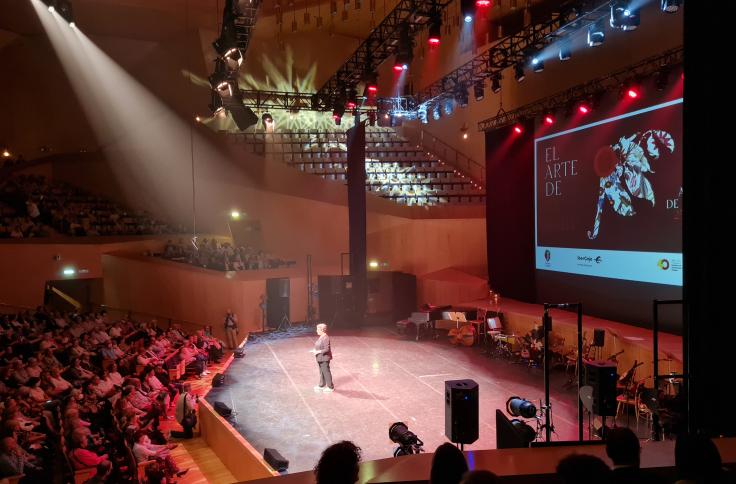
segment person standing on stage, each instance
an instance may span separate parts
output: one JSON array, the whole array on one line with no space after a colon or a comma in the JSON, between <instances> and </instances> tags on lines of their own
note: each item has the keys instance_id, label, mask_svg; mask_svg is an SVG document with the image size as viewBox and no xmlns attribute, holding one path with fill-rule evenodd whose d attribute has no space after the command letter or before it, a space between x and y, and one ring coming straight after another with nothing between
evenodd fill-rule
<instances>
[{"instance_id":1,"label":"person standing on stage","mask_svg":"<svg viewBox=\"0 0 736 484\"><path fill-rule=\"evenodd\" d=\"M315 344L315 348L309 351L314 354L320 371L320 381L319 385L314 387L314 391L322 391L326 393L330 393L334 391L334 387L330 367L330 362L332 358L330 343L330 339L327 333L327 324L317 324L316 331L319 337Z\"/></svg>"},{"instance_id":2,"label":"person standing on stage","mask_svg":"<svg viewBox=\"0 0 736 484\"><path fill-rule=\"evenodd\" d=\"M239 332L237 315L230 310L228 310L225 319L225 330L228 343L229 349L235 349L237 346L237 338L236 336Z\"/></svg>"}]
</instances>

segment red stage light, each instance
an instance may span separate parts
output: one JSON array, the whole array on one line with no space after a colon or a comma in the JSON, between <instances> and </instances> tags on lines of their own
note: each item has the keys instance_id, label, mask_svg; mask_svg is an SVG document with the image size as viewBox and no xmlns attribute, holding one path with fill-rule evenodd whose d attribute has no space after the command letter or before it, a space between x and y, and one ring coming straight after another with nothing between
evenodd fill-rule
<instances>
[{"instance_id":1,"label":"red stage light","mask_svg":"<svg viewBox=\"0 0 736 484\"><path fill-rule=\"evenodd\" d=\"M395 64L393 68L395 72L402 72L404 69L403 65L399 64Z\"/></svg>"},{"instance_id":2,"label":"red stage light","mask_svg":"<svg viewBox=\"0 0 736 484\"><path fill-rule=\"evenodd\" d=\"M589 111L590 109L585 105L583 104L579 106L578 111L582 114L587 114Z\"/></svg>"},{"instance_id":3,"label":"red stage light","mask_svg":"<svg viewBox=\"0 0 736 484\"><path fill-rule=\"evenodd\" d=\"M436 37L429 37L428 39L428 43L431 45L435 46L440 44L440 38Z\"/></svg>"},{"instance_id":4,"label":"red stage light","mask_svg":"<svg viewBox=\"0 0 736 484\"><path fill-rule=\"evenodd\" d=\"M545 124L550 125L554 124L554 118L550 115L546 115L544 119Z\"/></svg>"},{"instance_id":5,"label":"red stage light","mask_svg":"<svg viewBox=\"0 0 736 484\"><path fill-rule=\"evenodd\" d=\"M368 92L376 94L374 93L376 93L378 89L376 85L369 85L367 88Z\"/></svg>"},{"instance_id":6,"label":"red stage light","mask_svg":"<svg viewBox=\"0 0 736 484\"><path fill-rule=\"evenodd\" d=\"M491 0L476 0L476 7L489 7L491 4Z\"/></svg>"},{"instance_id":7,"label":"red stage light","mask_svg":"<svg viewBox=\"0 0 736 484\"><path fill-rule=\"evenodd\" d=\"M518 134L521 134L523 131L523 129L521 125L517 124L514 128L514 132Z\"/></svg>"},{"instance_id":8,"label":"red stage light","mask_svg":"<svg viewBox=\"0 0 736 484\"><path fill-rule=\"evenodd\" d=\"M627 96L632 99L639 97L639 93L637 89L635 88L629 88L627 91Z\"/></svg>"},{"instance_id":9,"label":"red stage light","mask_svg":"<svg viewBox=\"0 0 736 484\"><path fill-rule=\"evenodd\" d=\"M347 103L347 107L350 111L351 110L355 109L356 105L354 102L349 102Z\"/></svg>"}]
</instances>

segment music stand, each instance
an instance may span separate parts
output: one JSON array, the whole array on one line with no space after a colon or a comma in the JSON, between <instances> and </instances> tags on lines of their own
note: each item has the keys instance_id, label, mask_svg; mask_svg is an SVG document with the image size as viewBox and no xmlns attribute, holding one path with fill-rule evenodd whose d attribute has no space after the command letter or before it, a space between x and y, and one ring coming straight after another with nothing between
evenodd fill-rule
<instances>
[{"instance_id":1,"label":"music stand","mask_svg":"<svg viewBox=\"0 0 736 484\"><path fill-rule=\"evenodd\" d=\"M285 313L284 312L277 328L277 331L285 330L289 329L293 326L292 325L287 314Z\"/></svg>"}]
</instances>

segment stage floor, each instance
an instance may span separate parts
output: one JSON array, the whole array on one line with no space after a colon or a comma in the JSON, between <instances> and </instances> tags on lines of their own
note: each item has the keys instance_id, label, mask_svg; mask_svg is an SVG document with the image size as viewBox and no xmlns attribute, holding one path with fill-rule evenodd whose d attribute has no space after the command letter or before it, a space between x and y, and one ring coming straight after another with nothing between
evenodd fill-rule
<instances>
[{"instance_id":1,"label":"stage floor","mask_svg":"<svg viewBox=\"0 0 736 484\"><path fill-rule=\"evenodd\" d=\"M290 463L289 472L297 472L312 469L324 448L339 440L352 440L363 449L363 461L391 457L396 446L388 439L388 429L393 422L402 421L425 442L424 449L430 452L447 440L444 435L444 380L473 379L480 384L480 436L478 441L465 449L495 449L495 410L504 408L508 397L516 395L538 402L544 395L542 370L482 355L478 347L454 347L443 339L415 341L401 338L391 327L374 327L360 330L341 330L330 333L334 358L331 365L335 387L333 394L316 393L313 388L318 382L318 369L313 355L308 352L317 338L313 331L289 335L272 334L247 343L245 359L236 359L227 371L225 385L209 392L208 401L220 400L233 408L235 415L228 420L261 454L265 447L276 448ZM554 423L558 434L553 440L577 439L576 387L564 388L568 378L561 370L554 370L550 381Z\"/></svg>"}]
</instances>

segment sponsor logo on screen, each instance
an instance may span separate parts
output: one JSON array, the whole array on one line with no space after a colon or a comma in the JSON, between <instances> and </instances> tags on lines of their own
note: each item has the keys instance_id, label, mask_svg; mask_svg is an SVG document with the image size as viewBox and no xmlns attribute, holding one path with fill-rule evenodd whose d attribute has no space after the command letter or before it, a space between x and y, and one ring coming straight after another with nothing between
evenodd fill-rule
<instances>
[{"instance_id":1,"label":"sponsor logo on screen","mask_svg":"<svg viewBox=\"0 0 736 484\"><path fill-rule=\"evenodd\" d=\"M666 271L667 270L670 268L670 263L668 259L660 259L658 262L658 267L661 269Z\"/></svg>"}]
</instances>

